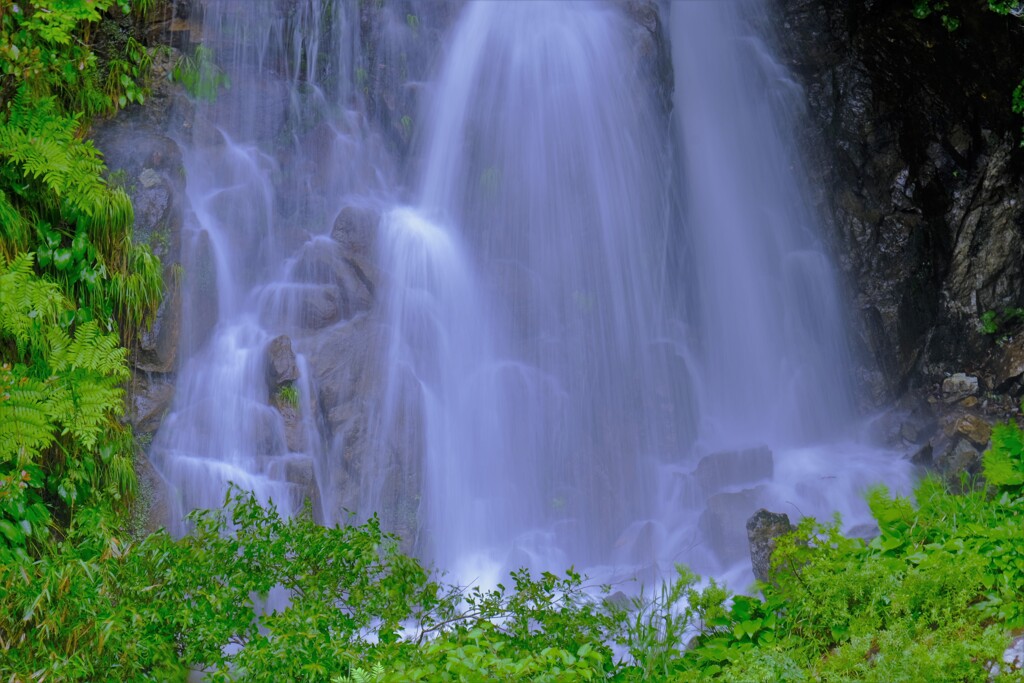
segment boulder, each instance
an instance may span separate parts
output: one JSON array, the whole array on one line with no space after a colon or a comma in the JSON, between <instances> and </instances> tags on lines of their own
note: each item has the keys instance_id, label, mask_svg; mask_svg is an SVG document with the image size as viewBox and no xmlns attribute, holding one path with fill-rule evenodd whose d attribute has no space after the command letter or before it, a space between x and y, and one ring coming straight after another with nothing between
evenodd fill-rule
<instances>
[{"instance_id":1,"label":"boulder","mask_svg":"<svg viewBox=\"0 0 1024 683\"><path fill-rule=\"evenodd\" d=\"M281 335L271 340L267 347L266 354L266 375L268 387L272 392L284 385L296 381L299 375L295 357L290 338L286 335Z\"/></svg>"},{"instance_id":2,"label":"boulder","mask_svg":"<svg viewBox=\"0 0 1024 683\"><path fill-rule=\"evenodd\" d=\"M969 376L964 373L956 373L944 379L942 386L942 392L945 399L950 402L959 400L965 397L978 394L979 386L978 378L973 376Z\"/></svg>"},{"instance_id":3,"label":"boulder","mask_svg":"<svg viewBox=\"0 0 1024 683\"><path fill-rule=\"evenodd\" d=\"M775 549L777 538L790 532L794 529L786 513L775 513L761 507L746 521L746 529L749 545L753 572L756 579L766 583L769 579L771 556Z\"/></svg>"},{"instance_id":4,"label":"boulder","mask_svg":"<svg viewBox=\"0 0 1024 683\"><path fill-rule=\"evenodd\" d=\"M698 525L706 541L722 565L726 566L745 559L749 551L749 541L745 530L747 518L764 503L765 487L761 486L734 492L715 494L708 499L707 505L699 520Z\"/></svg>"},{"instance_id":5,"label":"boulder","mask_svg":"<svg viewBox=\"0 0 1024 683\"><path fill-rule=\"evenodd\" d=\"M765 445L752 448L733 451L723 451L710 454L700 460L694 472L694 478L705 495L730 487L741 486L759 482L772 477L774 469L772 453Z\"/></svg>"},{"instance_id":6,"label":"boulder","mask_svg":"<svg viewBox=\"0 0 1024 683\"><path fill-rule=\"evenodd\" d=\"M1006 391L1014 384L1019 382L1024 372L1024 334L1019 334L1007 340L1004 344L994 349L989 361L987 378L990 387L997 391Z\"/></svg>"},{"instance_id":7,"label":"boulder","mask_svg":"<svg viewBox=\"0 0 1024 683\"><path fill-rule=\"evenodd\" d=\"M378 276L373 261L344 255L346 251L338 244L331 240L316 236L304 246L291 270L290 275L294 281L313 284L330 285L337 287L342 301L343 315L346 320L358 313L368 311L372 308L377 285L375 280Z\"/></svg>"},{"instance_id":8,"label":"boulder","mask_svg":"<svg viewBox=\"0 0 1024 683\"><path fill-rule=\"evenodd\" d=\"M967 475L969 484L970 478L980 474L982 457L980 451L965 438L957 438L945 443L938 455L933 454L933 461L936 468L943 476L947 483L955 490L959 490L961 486L962 476Z\"/></svg>"},{"instance_id":9,"label":"boulder","mask_svg":"<svg viewBox=\"0 0 1024 683\"><path fill-rule=\"evenodd\" d=\"M977 415L970 413L966 413L948 421L944 428L946 435L952 438L958 436L964 437L975 446L982 449L988 446L991 435L991 425L985 420Z\"/></svg>"},{"instance_id":10,"label":"boulder","mask_svg":"<svg viewBox=\"0 0 1024 683\"><path fill-rule=\"evenodd\" d=\"M178 350L180 342L182 322L182 294L176 278L172 275L168 275L165 268L164 285L164 295L159 305L152 325L139 331L138 343L133 350L132 359L133 367L144 372L169 373L176 369Z\"/></svg>"}]
</instances>

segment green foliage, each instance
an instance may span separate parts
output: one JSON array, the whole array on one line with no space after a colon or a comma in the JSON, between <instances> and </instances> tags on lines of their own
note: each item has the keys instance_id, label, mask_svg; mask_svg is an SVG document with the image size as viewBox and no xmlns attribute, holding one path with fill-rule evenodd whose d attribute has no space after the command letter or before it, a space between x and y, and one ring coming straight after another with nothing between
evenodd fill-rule
<instances>
[{"instance_id":1,"label":"green foliage","mask_svg":"<svg viewBox=\"0 0 1024 683\"><path fill-rule=\"evenodd\" d=\"M92 116L112 114L122 105L143 100L149 55L142 45L127 37L105 41L100 55L92 42L93 27L110 11L119 11L112 0L26 0L16 3L0 2L0 563L30 586L34 576L47 577L41 590L51 595L79 569L91 578L93 569L87 560L75 567L61 567L57 558L69 559L60 546L84 528L104 528L122 512L135 489L131 435L120 421L128 369L118 332L122 325L127 332L152 317L161 293L160 267L147 247L132 244L133 209L125 192L104 182L102 159L86 136ZM29 624L33 610L19 612ZM116 2L123 12L130 3Z\"/></svg>"},{"instance_id":2,"label":"green foliage","mask_svg":"<svg viewBox=\"0 0 1024 683\"><path fill-rule=\"evenodd\" d=\"M384 668L379 662L368 671L358 667L352 669L349 675L332 678L332 683L380 683L384 681L385 673Z\"/></svg>"},{"instance_id":3,"label":"green foliage","mask_svg":"<svg viewBox=\"0 0 1024 683\"><path fill-rule=\"evenodd\" d=\"M77 505L101 503L100 498L115 500L133 493L134 475L123 449L122 430L115 419L123 407L122 383L127 379L126 354L114 334L103 334L95 321L73 325L72 311L58 286L34 276L32 255L26 253L7 265L0 260L0 340L12 343L21 362L0 364L0 534L0 561L10 550L25 557L24 550L35 540L46 538L53 518L66 519Z\"/></svg>"},{"instance_id":4,"label":"green foliage","mask_svg":"<svg viewBox=\"0 0 1024 683\"><path fill-rule=\"evenodd\" d=\"M1004 334L1012 328L1024 323L1024 308L1004 308L1001 314L991 310L987 311L981 315L980 320L983 333L989 335ZM1024 113L1024 108L1022 108L1020 113Z\"/></svg>"},{"instance_id":5,"label":"green foliage","mask_svg":"<svg viewBox=\"0 0 1024 683\"><path fill-rule=\"evenodd\" d=\"M915 504L877 489L868 496L882 533L869 543L844 537L833 524L804 520L793 534L780 541L773 560L775 584L762 586L763 597L734 595L679 568L675 579L623 606L570 570L563 576L514 572L509 587L463 587L443 583L397 550L397 539L382 532L375 518L360 526L321 528L307 513L291 520L259 505L251 494L232 493L225 510L192 513L193 534L179 541L159 532L130 547L114 540L101 515L79 515L64 541L45 541L52 550L35 563L0 566L0 678L28 678L32 672L58 680L183 680L188 670L203 669L211 681L301 681L390 683L412 681L794 681L991 680L990 666L1000 659L1009 632L1020 627L1024 572L1024 530L1019 526L1021 500L1004 489L953 496L930 478L919 486Z\"/></svg>"},{"instance_id":6,"label":"green foliage","mask_svg":"<svg viewBox=\"0 0 1024 683\"><path fill-rule=\"evenodd\" d=\"M281 405L288 406L294 409L299 409L299 394L294 384L285 384L278 388L276 395L277 402Z\"/></svg>"},{"instance_id":7,"label":"green foliage","mask_svg":"<svg viewBox=\"0 0 1024 683\"><path fill-rule=\"evenodd\" d=\"M130 40L125 45L114 45L115 52L97 56L92 43L91 29L115 4L124 12L132 3L122 0L62 0L58 3L48 0L23 0L16 4L0 5L0 102L10 101L19 86L24 85L33 96L57 98L63 111L82 113L86 117L111 113L129 101L140 101L144 94L148 56L138 43ZM151 4L151 0L145 0L135 5L144 6Z\"/></svg>"},{"instance_id":8,"label":"green foliage","mask_svg":"<svg viewBox=\"0 0 1024 683\"><path fill-rule=\"evenodd\" d=\"M227 74L221 70L214 60L212 51L199 44L191 56L183 55L178 61L173 68L171 76L174 81L181 84L192 97L199 100L210 102L214 102L220 89L230 87L230 80Z\"/></svg>"},{"instance_id":9,"label":"green foliage","mask_svg":"<svg viewBox=\"0 0 1024 683\"><path fill-rule=\"evenodd\" d=\"M1017 425L1009 423L994 426L991 439L991 446L983 455L983 470L986 481L990 484L1013 496L1020 496L1024 491L1024 436Z\"/></svg>"}]
</instances>

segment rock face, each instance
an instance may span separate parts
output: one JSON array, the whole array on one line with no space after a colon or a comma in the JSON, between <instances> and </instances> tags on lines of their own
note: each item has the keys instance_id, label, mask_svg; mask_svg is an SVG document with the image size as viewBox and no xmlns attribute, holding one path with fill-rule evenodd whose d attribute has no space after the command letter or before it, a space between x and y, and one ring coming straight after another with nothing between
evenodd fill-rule
<instances>
[{"instance_id":1,"label":"rock face","mask_svg":"<svg viewBox=\"0 0 1024 683\"><path fill-rule=\"evenodd\" d=\"M113 118L95 123L92 133L94 143L103 156L108 170L107 182L125 189L134 207L133 241L147 244L163 264L164 295L151 328L137 331L130 360L134 375L128 387L126 421L131 424L141 446L135 465L141 491L134 510L136 532L153 531L166 524L171 507L166 484L149 462L143 449L160 425L174 398L174 382L182 335L182 264L181 233L187 204L181 150L168 133L180 129L191 108L179 88L168 77L178 56L176 49L151 49L150 91L145 106L130 105ZM174 8L172 1L156 0L145 19L113 12L112 18L98 24L97 46L121 44L128 36L152 46L160 43Z\"/></svg>"},{"instance_id":2,"label":"rock face","mask_svg":"<svg viewBox=\"0 0 1024 683\"><path fill-rule=\"evenodd\" d=\"M267 348L267 368L266 373L268 386L272 391L286 384L293 382L298 379L298 370L295 357L290 338L286 335L281 335L271 340Z\"/></svg>"},{"instance_id":3,"label":"rock face","mask_svg":"<svg viewBox=\"0 0 1024 683\"><path fill-rule=\"evenodd\" d=\"M830 217L831 236L855 304L862 378L870 389L864 401L878 406L910 388L931 385L957 369L977 367L987 354L1002 355L991 336L983 335L978 318L985 312L1024 304L1024 183L1019 182L1024 156L1019 148L1020 122L1010 111L1010 95L1019 78L1017 62L1006 57L1024 50L1024 22L973 7L963 10L963 26L950 34L936 16L918 21L905 3L838 3L825 0L776 0L786 61L807 89L809 106L806 142L822 215Z\"/></svg>"},{"instance_id":4,"label":"rock face","mask_svg":"<svg viewBox=\"0 0 1024 683\"><path fill-rule=\"evenodd\" d=\"M777 538L790 532L794 529L787 514L781 513L774 513L762 508L756 511L746 522L746 530L749 543L753 572L756 579L763 582L769 581L771 556L775 549Z\"/></svg>"}]
</instances>

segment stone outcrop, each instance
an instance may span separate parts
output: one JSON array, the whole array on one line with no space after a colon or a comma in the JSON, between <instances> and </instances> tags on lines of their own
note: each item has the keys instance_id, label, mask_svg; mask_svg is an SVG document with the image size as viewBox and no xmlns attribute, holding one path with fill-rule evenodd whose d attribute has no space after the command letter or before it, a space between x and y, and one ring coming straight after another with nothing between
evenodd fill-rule
<instances>
[{"instance_id":1,"label":"stone outcrop","mask_svg":"<svg viewBox=\"0 0 1024 683\"><path fill-rule=\"evenodd\" d=\"M794 527L785 513L774 513L763 508L756 511L746 522L746 530L748 539L753 572L756 579L763 582L768 582L770 577L771 557L775 549L777 538L793 531Z\"/></svg>"}]
</instances>

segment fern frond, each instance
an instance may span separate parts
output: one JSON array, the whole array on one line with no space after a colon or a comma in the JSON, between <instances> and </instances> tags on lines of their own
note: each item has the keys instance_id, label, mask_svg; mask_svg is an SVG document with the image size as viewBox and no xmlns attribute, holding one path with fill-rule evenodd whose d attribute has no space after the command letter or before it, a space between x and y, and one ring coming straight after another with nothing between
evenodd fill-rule
<instances>
[{"instance_id":1,"label":"fern frond","mask_svg":"<svg viewBox=\"0 0 1024 683\"><path fill-rule=\"evenodd\" d=\"M50 404L55 420L62 429L62 435L69 435L86 450L94 449L105 432L108 420L123 408L123 391L111 377L96 376L94 373L79 369L58 376L55 381L61 385L61 390L53 392L53 398Z\"/></svg>"},{"instance_id":2,"label":"fern frond","mask_svg":"<svg viewBox=\"0 0 1024 683\"><path fill-rule=\"evenodd\" d=\"M18 252L24 250L28 247L32 232L30 224L13 204L4 191L0 188L0 257L11 258Z\"/></svg>"},{"instance_id":3,"label":"fern frond","mask_svg":"<svg viewBox=\"0 0 1024 683\"><path fill-rule=\"evenodd\" d=\"M22 253L6 264L0 260L0 337L13 337L20 356L38 357L44 354L46 341L43 330L54 326L59 312L67 307L67 302L57 285L37 277L34 272L34 254Z\"/></svg>"},{"instance_id":4,"label":"fern frond","mask_svg":"<svg viewBox=\"0 0 1024 683\"><path fill-rule=\"evenodd\" d=\"M5 157L19 167L26 179L41 180L52 195L48 199L52 213L61 214L64 207L90 217L102 212L111 193L101 175L104 168L102 160L92 143L79 137L81 122L79 115L61 115L55 97L40 98L32 96L23 84L11 102L7 121L0 120L0 158Z\"/></svg>"},{"instance_id":5,"label":"fern frond","mask_svg":"<svg viewBox=\"0 0 1024 683\"><path fill-rule=\"evenodd\" d=\"M54 427L47 402L48 392L45 384L29 375L24 365L0 366L0 463L13 461L22 464L34 460L37 453L51 444L54 438Z\"/></svg>"},{"instance_id":6,"label":"fern frond","mask_svg":"<svg viewBox=\"0 0 1024 683\"><path fill-rule=\"evenodd\" d=\"M121 347L117 335L103 333L95 320L78 326L73 339L60 327L53 328L50 333L50 348L49 365L54 373L64 374L77 370L85 370L100 376L110 377L114 382L127 380L129 375L126 363L127 350Z\"/></svg>"}]
</instances>

